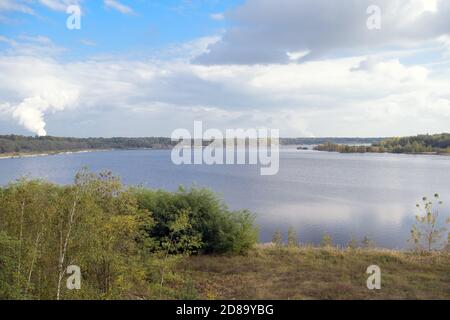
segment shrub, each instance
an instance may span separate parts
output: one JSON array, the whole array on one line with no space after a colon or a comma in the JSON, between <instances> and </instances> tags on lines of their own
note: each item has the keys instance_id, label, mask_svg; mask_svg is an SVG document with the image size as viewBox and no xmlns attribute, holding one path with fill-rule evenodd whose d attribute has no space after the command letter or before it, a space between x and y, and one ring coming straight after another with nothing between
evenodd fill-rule
<instances>
[{"instance_id":1,"label":"shrub","mask_svg":"<svg viewBox=\"0 0 450 320\"><path fill-rule=\"evenodd\" d=\"M435 249L445 248L446 245L443 243L442 238L446 232L447 228L439 226L439 206L443 205L439 198L439 194L434 194L434 201L430 200L426 197L422 197L422 203L416 205L419 212L416 216L416 222L411 231L411 236L410 241L416 251L426 251L430 252ZM450 221L447 219L446 224Z\"/></svg>"},{"instance_id":2,"label":"shrub","mask_svg":"<svg viewBox=\"0 0 450 320\"><path fill-rule=\"evenodd\" d=\"M254 216L249 212L245 210L241 211L230 211L226 206L215 194L208 190L194 188L187 190L181 187L177 192L173 193L160 190L156 191L143 189L134 189L138 200L139 207L152 213L155 224L151 229L146 230L150 237L161 240L165 238L170 232L170 224L177 219L182 212L188 212L191 228L184 230L184 236L194 237L198 236L202 244L201 251L205 253L235 253L239 254L244 253L252 247L257 241L257 232L254 226Z\"/></svg>"},{"instance_id":3,"label":"shrub","mask_svg":"<svg viewBox=\"0 0 450 320\"><path fill-rule=\"evenodd\" d=\"M289 226L288 233L288 247L296 247L298 246L297 235L297 234L294 228L290 227Z\"/></svg>"},{"instance_id":4,"label":"shrub","mask_svg":"<svg viewBox=\"0 0 450 320\"><path fill-rule=\"evenodd\" d=\"M324 247L332 247L333 245L333 240L331 236L329 234L325 233L321 241L321 246Z\"/></svg>"},{"instance_id":5,"label":"shrub","mask_svg":"<svg viewBox=\"0 0 450 320\"><path fill-rule=\"evenodd\" d=\"M282 247L283 245L282 235L280 230L276 230L274 234L273 233L272 242L276 247Z\"/></svg>"},{"instance_id":6,"label":"shrub","mask_svg":"<svg viewBox=\"0 0 450 320\"><path fill-rule=\"evenodd\" d=\"M369 236L364 236L364 237L361 242L362 246L362 247L367 249L375 247L375 241L368 237Z\"/></svg>"},{"instance_id":7,"label":"shrub","mask_svg":"<svg viewBox=\"0 0 450 320\"><path fill-rule=\"evenodd\" d=\"M348 244L347 247L350 249L357 249L359 244L358 245L358 241L354 238L351 238L351 239Z\"/></svg>"}]
</instances>

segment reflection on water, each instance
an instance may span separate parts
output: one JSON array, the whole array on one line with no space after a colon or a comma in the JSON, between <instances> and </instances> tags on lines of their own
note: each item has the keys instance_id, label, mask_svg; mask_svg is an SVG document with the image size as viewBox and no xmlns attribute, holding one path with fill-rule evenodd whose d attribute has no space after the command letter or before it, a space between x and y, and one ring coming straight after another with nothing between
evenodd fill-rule
<instances>
[{"instance_id":1,"label":"reflection on water","mask_svg":"<svg viewBox=\"0 0 450 320\"><path fill-rule=\"evenodd\" d=\"M59 183L71 183L77 170L85 166L95 170L108 169L121 176L125 184L141 184L145 186L175 190L179 185L208 187L221 194L232 209L247 208L256 213L262 241L269 241L275 229L279 228L286 233L288 226L294 226L301 242L318 243L325 232L329 233L338 244L345 245L352 237L360 239L366 235L374 239L379 246L404 248L416 211L415 204L424 195L432 195L439 192L444 203L442 215L450 211L450 158L443 156L397 155L381 154L341 154L281 149L280 172L274 176L259 176L259 167L250 165L236 166L217 165L175 166L170 159L170 150L156 151L146 150L99 152L79 154L67 154L45 157L0 160L0 184L5 184L24 175L43 178Z\"/></svg>"}]
</instances>

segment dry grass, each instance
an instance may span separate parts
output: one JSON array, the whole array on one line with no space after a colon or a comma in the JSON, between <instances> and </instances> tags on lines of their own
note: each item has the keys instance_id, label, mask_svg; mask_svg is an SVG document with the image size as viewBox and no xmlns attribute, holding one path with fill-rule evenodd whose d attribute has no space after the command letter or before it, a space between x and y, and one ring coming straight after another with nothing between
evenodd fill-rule
<instances>
[{"instance_id":1,"label":"dry grass","mask_svg":"<svg viewBox=\"0 0 450 320\"><path fill-rule=\"evenodd\" d=\"M388 250L370 249L372 250L303 247L297 248L269 248L260 246L246 256L193 256L180 268L183 274L193 280L200 298L205 299L450 299L450 254L446 253L424 255ZM366 270L368 266L376 264L382 269L382 290L368 290L366 286L367 275Z\"/></svg>"}]
</instances>

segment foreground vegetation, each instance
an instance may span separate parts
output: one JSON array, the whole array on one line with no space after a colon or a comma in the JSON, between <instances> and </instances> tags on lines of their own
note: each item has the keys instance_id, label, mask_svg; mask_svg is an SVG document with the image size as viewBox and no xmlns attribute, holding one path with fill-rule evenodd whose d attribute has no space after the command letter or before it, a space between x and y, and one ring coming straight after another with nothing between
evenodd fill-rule
<instances>
[{"instance_id":1,"label":"foreground vegetation","mask_svg":"<svg viewBox=\"0 0 450 320\"><path fill-rule=\"evenodd\" d=\"M83 169L76 177L73 185L61 186L38 180L21 180L0 188L0 299L225 299L394 298L450 298L450 259L448 251L447 232L440 224L439 209L440 201L437 193L432 200L424 197L418 209L417 221L411 231L412 252L402 252L374 249L374 242L365 237L360 243L352 239L347 248L335 248L331 236L325 235L320 247L299 246L294 228L289 229L286 245L280 231L275 232L271 245L257 245L257 232L252 214L247 211L231 211L210 190L180 188L177 192L124 187L109 171L97 175ZM365 285L367 267L374 264L382 267L383 289L375 292L368 290ZM68 290L67 281L74 266L80 269L82 281L80 290Z\"/></svg>"},{"instance_id":2,"label":"foreground vegetation","mask_svg":"<svg viewBox=\"0 0 450 320\"><path fill-rule=\"evenodd\" d=\"M450 134L446 133L441 134L431 135L420 135L413 137L394 138L384 139L379 142L376 142L369 146L361 145L352 145L336 144L331 142L327 142L316 147L315 150L345 153L403 153L418 154L422 153L439 154L450 154Z\"/></svg>"},{"instance_id":3,"label":"foreground vegetation","mask_svg":"<svg viewBox=\"0 0 450 320\"><path fill-rule=\"evenodd\" d=\"M331 247L312 247L308 246L279 248L263 246L259 246L244 256L193 256L179 269L196 283L197 298L208 299L446 299L450 299L450 254L441 252L422 254L376 249L346 249ZM381 290L367 290L366 283L368 276L365 271L369 265L378 265L381 270Z\"/></svg>"},{"instance_id":4,"label":"foreground vegetation","mask_svg":"<svg viewBox=\"0 0 450 320\"><path fill-rule=\"evenodd\" d=\"M257 242L257 236L252 215L246 211L232 212L209 191L200 189L183 190L173 193L135 188L125 188L117 178L106 172L98 176L83 170L77 176L73 186L60 186L42 181L31 181L23 180L0 188L0 299L184 299L190 286L188 279L177 277L173 268L191 254L244 254ZM68 290L66 284L68 266L80 266L83 283L81 290Z\"/></svg>"}]
</instances>

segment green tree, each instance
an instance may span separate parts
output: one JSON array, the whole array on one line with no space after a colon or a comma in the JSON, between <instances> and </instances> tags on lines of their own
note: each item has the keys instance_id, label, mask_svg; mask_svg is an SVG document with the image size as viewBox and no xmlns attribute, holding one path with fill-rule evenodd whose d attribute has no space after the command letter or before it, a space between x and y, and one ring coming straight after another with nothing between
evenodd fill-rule
<instances>
[{"instance_id":1,"label":"green tree","mask_svg":"<svg viewBox=\"0 0 450 320\"><path fill-rule=\"evenodd\" d=\"M324 247L332 247L333 245L333 240L331 236L329 234L325 233L321 241L321 246Z\"/></svg>"},{"instance_id":2,"label":"green tree","mask_svg":"<svg viewBox=\"0 0 450 320\"><path fill-rule=\"evenodd\" d=\"M298 245L297 234L294 228L290 227L288 229L288 247L297 247Z\"/></svg>"},{"instance_id":3,"label":"green tree","mask_svg":"<svg viewBox=\"0 0 450 320\"><path fill-rule=\"evenodd\" d=\"M273 235L272 239L272 243L277 247L282 247L283 245L282 235L280 230L277 229Z\"/></svg>"},{"instance_id":4,"label":"green tree","mask_svg":"<svg viewBox=\"0 0 450 320\"><path fill-rule=\"evenodd\" d=\"M375 241L370 238L371 237L365 236L364 237L361 241L362 247L367 249L375 247Z\"/></svg>"},{"instance_id":5,"label":"green tree","mask_svg":"<svg viewBox=\"0 0 450 320\"><path fill-rule=\"evenodd\" d=\"M159 254L164 255L160 263L160 283L159 298L163 298L163 292L165 277L167 270L171 268L174 268L181 258L186 257L195 251L201 248L202 244L200 235L191 235L187 232L192 228L190 221L190 216L188 211L182 210L175 220L169 224L169 234L162 240Z\"/></svg>"},{"instance_id":6,"label":"green tree","mask_svg":"<svg viewBox=\"0 0 450 320\"><path fill-rule=\"evenodd\" d=\"M14 246L14 256L6 255L9 250L2 250L2 259L9 261L7 271L12 266L14 270L14 277L5 279L9 284L2 285L3 288L12 288L22 298L51 299L100 298L105 299L123 297L134 287L140 287L145 294L147 283L141 248L145 242L140 231L142 225L148 222L149 213L139 209L133 195L122 187L119 180L108 173L103 173L98 176L82 171L77 177L75 184L70 186L58 186L39 181L21 180L4 188L0 188L0 232L4 235L1 242L8 244L7 248ZM81 267L83 279L82 290L69 291L65 286L66 267L73 264Z\"/></svg>"},{"instance_id":7,"label":"green tree","mask_svg":"<svg viewBox=\"0 0 450 320\"><path fill-rule=\"evenodd\" d=\"M205 190L181 190L175 193L152 191L124 187L118 178L107 171L96 174L84 169L76 175L74 184L61 186L38 180L22 179L0 188L0 299L113 299L176 298L196 295L193 284L180 277L177 268L184 258L207 247L204 253L228 252L233 253L245 253L257 242L257 233L253 223L255 217L248 211L229 211L215 195ZM81 290L68 290L65 284L67 276L66 271L69 265L80 266L82 277Z\"/></svg>"},{"instance_id":8,"label":"green tree","mask_svg":"<svg viewBox=\"0 0 450 320\"><path fill-rule=\"evenodd\" d=\"M4 231L0 231L0 300L13 299L19 299L23 298L21 288L17 281L15 281L16 277L20 275L17 274L17 268L18 254L19 244L18 240L12 238L7 235Z\"/></svg>"},{"instance_id":9,"label":"green tree","mask_svg":"<svg viewBox=\"0 0 450 320\"><path fill-rule=\"evenodd\" d=\"M349 241L348 246L348 248L351 249L357 249L358 247L358 241L354 238L353 238Z\"/></svg>"},{"instance_id":10,"label":"green tree","mask_svg":"<svg viewBox=\"0 0 450 320\"><path fill-rule=\"evenodd\" d=\"M434 200L430 200L426 197L422 197L422 203L418 203L416 206L419 212L416 216L416 222L411 230L410 242L416 251L426 251L430 252L437 249L441 249L446 246L444 245L441 240L447 229L439 226L439 207L443 204L439 199L439 194L434 194Z\"/></svg>"}]
</instances>

